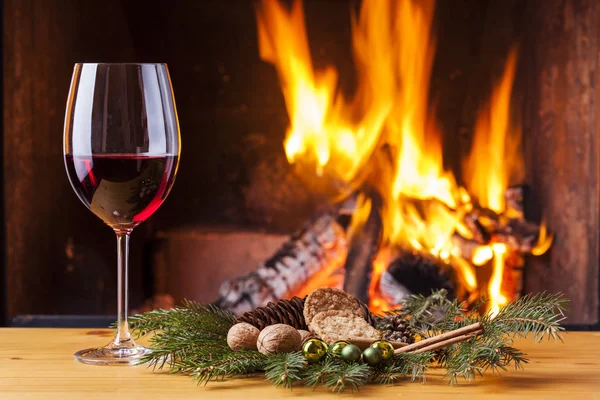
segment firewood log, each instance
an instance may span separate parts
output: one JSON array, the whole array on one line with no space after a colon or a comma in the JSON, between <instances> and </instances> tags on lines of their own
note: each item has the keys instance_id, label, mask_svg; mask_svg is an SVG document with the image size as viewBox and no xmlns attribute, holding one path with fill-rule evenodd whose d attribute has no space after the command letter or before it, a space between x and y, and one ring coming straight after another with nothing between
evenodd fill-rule
<instances>
[{"instance_id":1,"label":"firewood log","mask_svg":"<svg viewBox=\"0 0 600 400\"><path fill-rule=\"evenodd\" d=\"M339 268L343 265L348 249L345 231L335 217L330 214L325 214L308 223L301 231L294 235L271 257L250 274L223 282L219 290L220 298L214 303L219 307L229 310L238 315L282 298L289 298L313 276L326 267L331 270Z\"/></svg>"}]
</instances>

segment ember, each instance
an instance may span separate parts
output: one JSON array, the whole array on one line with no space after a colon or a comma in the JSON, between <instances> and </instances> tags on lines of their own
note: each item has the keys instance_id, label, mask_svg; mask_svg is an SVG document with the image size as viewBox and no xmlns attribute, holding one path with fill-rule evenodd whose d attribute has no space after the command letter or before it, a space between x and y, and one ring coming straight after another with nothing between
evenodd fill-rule
<instances>
[{"instance_id":1,"label":"ember","mask_svg":"<svg viewBox=\"0 0 600 400\"><path fill-rule=\"evenodd\" d=\"M544 225L538 226L526 220L524 210L525 193L523 186L510 186L523 180L519 125L510 114L510 101L517 60L516 49L508 55L504 72L487 104L480 110L470 154L463 164L464 184L458 184L452 171L444 170L441 134L428 101L430 75L435 52L435 39L431 28L435 2L428 0L365 0L352 25L352 40L358 76L357 91L351 96L340 93L337 87L337 71L333 67L317 70L312 67L301 1L295 1L290 11L278 2L264 0L257 11L260 58L274 65L278 73L290 120L284 147L289 162L295 165L297 173L313 187L331 196L334 201L345 199L345 211L349 201L356 205L350 224L342 224L340 219L344 213L327 217L326 227L336 233L325 241L317 239L324 228L311 230L310 226L301 235L302 240L294 240L255 274L225 284L220 292L237 313L263 304L269 300L305 293L318 282L341 286L377 311L391 309L404 296L418 289L405 278L407 264L421 272L418 280L431 280L433 287L448 287L458 298L469 300L488 294L492 312L520 294L523 254L539 255L547 251L552 241ZM307 243L318 248L301 255ZM301 274L303 279L293 279L293 274Z\"/></svg>"}]
</instances>

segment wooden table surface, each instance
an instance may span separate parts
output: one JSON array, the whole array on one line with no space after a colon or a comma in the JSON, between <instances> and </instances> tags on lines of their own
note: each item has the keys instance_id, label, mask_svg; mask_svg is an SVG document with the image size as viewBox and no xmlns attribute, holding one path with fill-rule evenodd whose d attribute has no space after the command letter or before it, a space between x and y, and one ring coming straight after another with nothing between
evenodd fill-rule
<instances>
[{"instance_id":1,"label":"wooden table surface","mask_svg":"<svg viewBox=\"0 0 600 400\"><path fill-rule=\"evenodd\" d=\"M530 362L523 371L509 370L500 376L489 374L473 382L464 382L457 386L450 386L440 378L444 371L430 370L426 384L404 381L394 386L366 386L358 392L338 396L323 389L314 391L300 386L292 390L276 389L261 377L238 379L211 383L207 386L197 386L189 377L155 373L144 367L113 367L84 365L74 361L72 354L83 347L104 345L111 337L109 330L70 329L1 328L0 333L0 399L113 399L117 396L124 399L140 398L153 399L262 399L299 397L328 399L350 397L441 399L501 399L514 398L549 399L553 398L574 399L600 399L600 332L575 332L567 334L564 343L520 341L516 345L530 355Z\"/></svg>"}]
</instances>

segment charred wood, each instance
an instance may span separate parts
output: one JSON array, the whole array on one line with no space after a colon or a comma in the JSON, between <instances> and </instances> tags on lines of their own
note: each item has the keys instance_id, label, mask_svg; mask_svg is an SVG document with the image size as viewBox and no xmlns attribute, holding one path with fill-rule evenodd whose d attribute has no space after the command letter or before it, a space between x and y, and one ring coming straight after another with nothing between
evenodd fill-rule
<instances>
[{"instance_id":1,"label":"charred wood","mask_svg":"<svg viewBox=\"0 0 600 400\"><path fill-rule=\"evenodd\" d=\"M401 283L392 275L388 269L381 275L379 285L379 289L382 296L388 304L393 305L401 304L400 303L413 293Z\"/></svg>"},{"instance_id":2,"label":"charred wood","mask_svg":"<svg viewBox=\"0 0 600 400\"><path fill-rule=\"evenodd\" d=\"M505 192L504 196L506 207L507 212L511 218L524 219L526 214L525 210L526 198L528 194L528 187L524 185L517 185L508 188Z\"/></svg>"},{"instance_id":3,"label":"charred wood","mask_svg":"<svg viewBox=\"0 0 600 400\"><path fill-rule=\"evenodd\" d=\"M479 242L472 239L467 239L455 232L451 238L452 245L460 249L461 253L460 255L465 259L468 260L472 259L474 253L477 248L483 244Z\"/></svg>"},{"instance_id":4,"label":"charred wood","mask_svg":"<svg viewBox=\"0 0 600 400\"><path fill-rule=\"evenodd\" d=\"M378 252L383 230L383 225L381 215L381 211L382 199L377 195L371 195L372 202L369 215L363 227L356 232L350 239L349 247L347 257L344 266L345 271L344 286L344 290L361 301L368 303L369 299L369 288L371 280L371 275L373 267L373 261Z\"/></svg>"},{"instance_id":5,"label":"charred wood","mask_svg":"<svg viewBox=\"0 0 600 400\"><path fill-rule=\"evenodd\" d=\"M215 304L238 315L260 306L266 306L269 302L289 297L299 288L318 272L327 267L340 267L344 261L348 248L344 230L332 214L324 214L310 223L303 229L292 237L270 258L255 271L247 275L223 282L219 290L220 297Z\"/></svg>"},{"instance_id":6,"label":"charred wood","mask_svg":"<svg viewBox=\"0 0 600 400\"><path fill-rule=\"evenodd\" d=\"M466 225L473 235L473 240L483 244L490 242L490 231L496 230L500 224L500 218L498 214L491 210L478 206L474 206L473 210L466 215L464 219L464 224Z\"/></svg>"},{"instance_id":7,"label":"charred wood","mask_svg":"<svg viewBox=\"0 0 600 400\"><path fill-rule=\"evenodd\" d=\"M539 225L522 219L511 219L508 223L492 234L495 241L506 244L510 248L523 253L530 253L538 240L540 229Z\"/></svg>"},{"instance_id":8,"label":"charred wood","mask_svg":"<svg viewBox=\"0 0 600 400\"><path fill-rule=\"evenodd\" d=\"M440 260L423 256L417 252L405 251L390 264L380 283L380 288L383 294L391 298L396 298L397 303L405 297L411 294L417 294L430 295L432 290L442 289L446 289L450 298L454 298L456 293L455 286L455 277L454 270ZM400 295L394 292L399 291Z\"/></svg>"}]
</instances>

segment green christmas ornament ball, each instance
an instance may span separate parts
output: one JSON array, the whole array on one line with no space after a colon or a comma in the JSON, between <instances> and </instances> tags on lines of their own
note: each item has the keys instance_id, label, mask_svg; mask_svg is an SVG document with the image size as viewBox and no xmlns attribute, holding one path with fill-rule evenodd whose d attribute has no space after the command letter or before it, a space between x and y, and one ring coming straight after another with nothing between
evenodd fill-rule
<instances>
[{"instance_id":1,"label":"green christmas ornament ball","mask_svg":"<svg viewBox=\"0 0 600 400\"><path fill-rule=\"evenodd\" d=\"M329 347L329 353L334 357L341 357L342 350L347 346L350 344L346 341L338 341Z\"/></svg>"},{"instance_id":2,"label":"green christmas ornament ball","mask_svg":"<svg viewBox=\"0 0 600 400\"><path fill-rule=\"evenodd\" d=\"M383 360L382 352L377 348L372 347L368 347L370 348L365 349L362 355L363 359L364 362L371 366L375 366L381 363Z\"/></svg>"},{"instance_id":3,"label":"green christmas ornament ball","mask_svg":"<svg viewBox=\"0 0 600 400\"><path fill-rule=\"evenodd\" d=\"M313 338L305 341L302 347L302 353L305 359L310 363L315 363L320 361L324 359L327 354L328 348L327 344L323 340Z\"/></svg>"},{"instance_id":4,"label":"green christmas ornament ball","mask_svg":"<svg viewBox=\"0 0 600 400\"><path fill-rule=\"evenodd\" d=\"M360 360L361 355L361 351L359 347L357 346L352 344L348 344L342 349L341 353L341 357L344 361L349 362L354 362Z\"/></svg>"},{"instance_id":5,"label":"green christmas ornament ball","mask_svg":"<svg viewBox=\"0 0 600 400\"><path fill-rule=\"evenodd\" d=\"M368 347L379 349L381 353L383 360L386 361L390 360L394 355L394 349L392 345L388 342L384 340L379 340L374 342Z\"/></svg>"}]
</instances>

